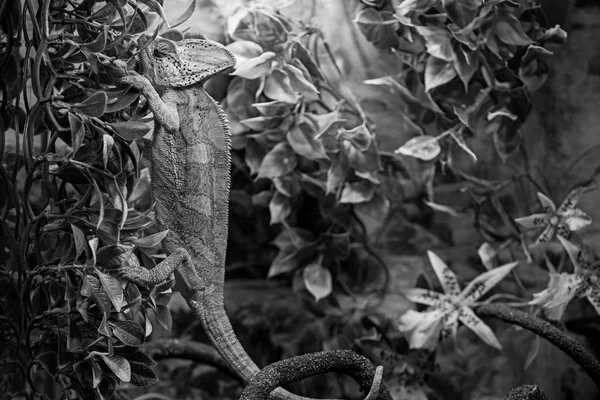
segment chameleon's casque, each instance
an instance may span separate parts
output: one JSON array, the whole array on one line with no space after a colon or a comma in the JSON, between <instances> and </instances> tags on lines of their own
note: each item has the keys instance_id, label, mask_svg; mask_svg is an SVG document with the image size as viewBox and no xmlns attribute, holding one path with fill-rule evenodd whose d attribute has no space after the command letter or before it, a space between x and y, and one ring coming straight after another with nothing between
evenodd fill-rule
<instances>
[{"instance_id":1,"label":"chameleon's casque","mask_svg":"<svg viewBox=\"0 0 600 400\"><path fill-rule=\"evenodd\" d=\"M230 174L230 132L224 112L202 87L202 83L208 78L233 66L236 58L224 47L211 41L198 39L175 42L160 38L152 41L149 37L142 37L139 42L143 75L133 74L124 77L121 81L132 85L143 93L154 116L155 128L150 151L152 164L151 179L158 229L169 231L162 244L168 257L151 270L138 266L120 268L123 276L139 284L148 286L161 282L174 270L185 298L193 311L200 319L208 335L218 351L226 361L247 383L260 371L238 341L224 309L224 276L228 229L228 213ZM279 388L271 392L274 398L285 400L307 400Z\"/></svg>"}]
</instances>

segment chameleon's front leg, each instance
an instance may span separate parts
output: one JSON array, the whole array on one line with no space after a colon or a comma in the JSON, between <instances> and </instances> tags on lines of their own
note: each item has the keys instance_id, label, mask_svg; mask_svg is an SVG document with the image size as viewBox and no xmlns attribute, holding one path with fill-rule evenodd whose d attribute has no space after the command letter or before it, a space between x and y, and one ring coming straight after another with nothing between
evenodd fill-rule
<instances>
[{"instance_id":1,"label":"chameleon's front leg","mask_svg":"<svg viewBox=\"0 0 600 400\"><path fill-rule=\"evenodd\" d=\"M139 74L130 72L130 75L127 75L121 78L122 83L131 85L140 91L147 99L149 107L154 115L154 119L167 131L171 133L175 133L179 131L179 119L177 110L174 102L168 101L164 101L158 93L150 81L145 77ZM165 96L169 97L169 93Z\"/></svg>"}]
</instances>

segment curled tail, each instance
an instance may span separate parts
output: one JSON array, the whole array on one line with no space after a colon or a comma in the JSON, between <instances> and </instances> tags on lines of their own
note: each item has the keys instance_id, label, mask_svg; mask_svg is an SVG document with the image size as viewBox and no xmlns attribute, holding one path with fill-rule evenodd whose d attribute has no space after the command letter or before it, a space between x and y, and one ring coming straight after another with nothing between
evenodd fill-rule
<instances>
[{"instance_id":1,"label":"curled tail","mask_svg":"<svg viewBox=\"0 0 600 400\"><path fill-rule=\"evenodd\" d=\"M188 302L196 315L200 318L204 328L211 341L226 362L242 379L246 383L250 382L255 375L260 371L259 367L251 359L242 346L234 332L232 326L224 308L223 304L211 298L210 293L203 292L206 294L197 300L189 298ZM294 394L282 388L277 388L271 392L270 397L275 400L318 400L312 398L300 396Z\"/></svg>"}]
</instances>

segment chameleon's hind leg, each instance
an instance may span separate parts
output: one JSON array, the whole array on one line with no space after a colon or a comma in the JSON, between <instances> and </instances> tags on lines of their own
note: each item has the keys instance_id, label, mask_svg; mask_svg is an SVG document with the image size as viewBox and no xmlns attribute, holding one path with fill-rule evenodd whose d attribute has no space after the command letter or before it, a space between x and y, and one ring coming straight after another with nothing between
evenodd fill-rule
<instances>
[{"instance_id":1,"label":"chameleon's hind leg","mask_svg":"<svg viewBox=\"0 0 600 400\"><path fill-rule=\"evenodd\" d=\"M186 288L191 289L197 289L202 286L202 281L195 270L190 254L183 248L178 248L152 269L148 269L140 265L136 257L132 255L129 265L119 268L118 272L125 278L139 285L150 288L166 280L174 271L178 271Z\"/></svg>"}]
</instances>

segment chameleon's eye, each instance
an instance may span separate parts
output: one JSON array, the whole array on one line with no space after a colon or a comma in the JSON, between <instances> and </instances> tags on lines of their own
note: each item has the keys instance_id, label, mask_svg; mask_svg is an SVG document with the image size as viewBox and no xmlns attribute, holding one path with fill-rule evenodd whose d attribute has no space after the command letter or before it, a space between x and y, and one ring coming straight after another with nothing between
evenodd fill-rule
<instances>
[{"instance_id":1,"label":"chameleon's eye","mask_svg":"<svg viewBox=\"0 0 600 400\"><path fill-rule=\"evenodd\" d=\"M173 48L171 46L169 42L163 41L159 41L161 42L158 42L153 53L156 58L163 58L167 56L168 54L173 52Z\"/></svg>"},{"instance_id":2,"label":"chameleon's eye","mask_svg":"<svg viewBox=\"0 0 600 400\"><path fill-rule=\"evenodd\" d=\"M155 49L153 53L154 57L157 58L163 58L167 56L167 53L164 52L158 49Z\"/></svg>"}]
</instances>

